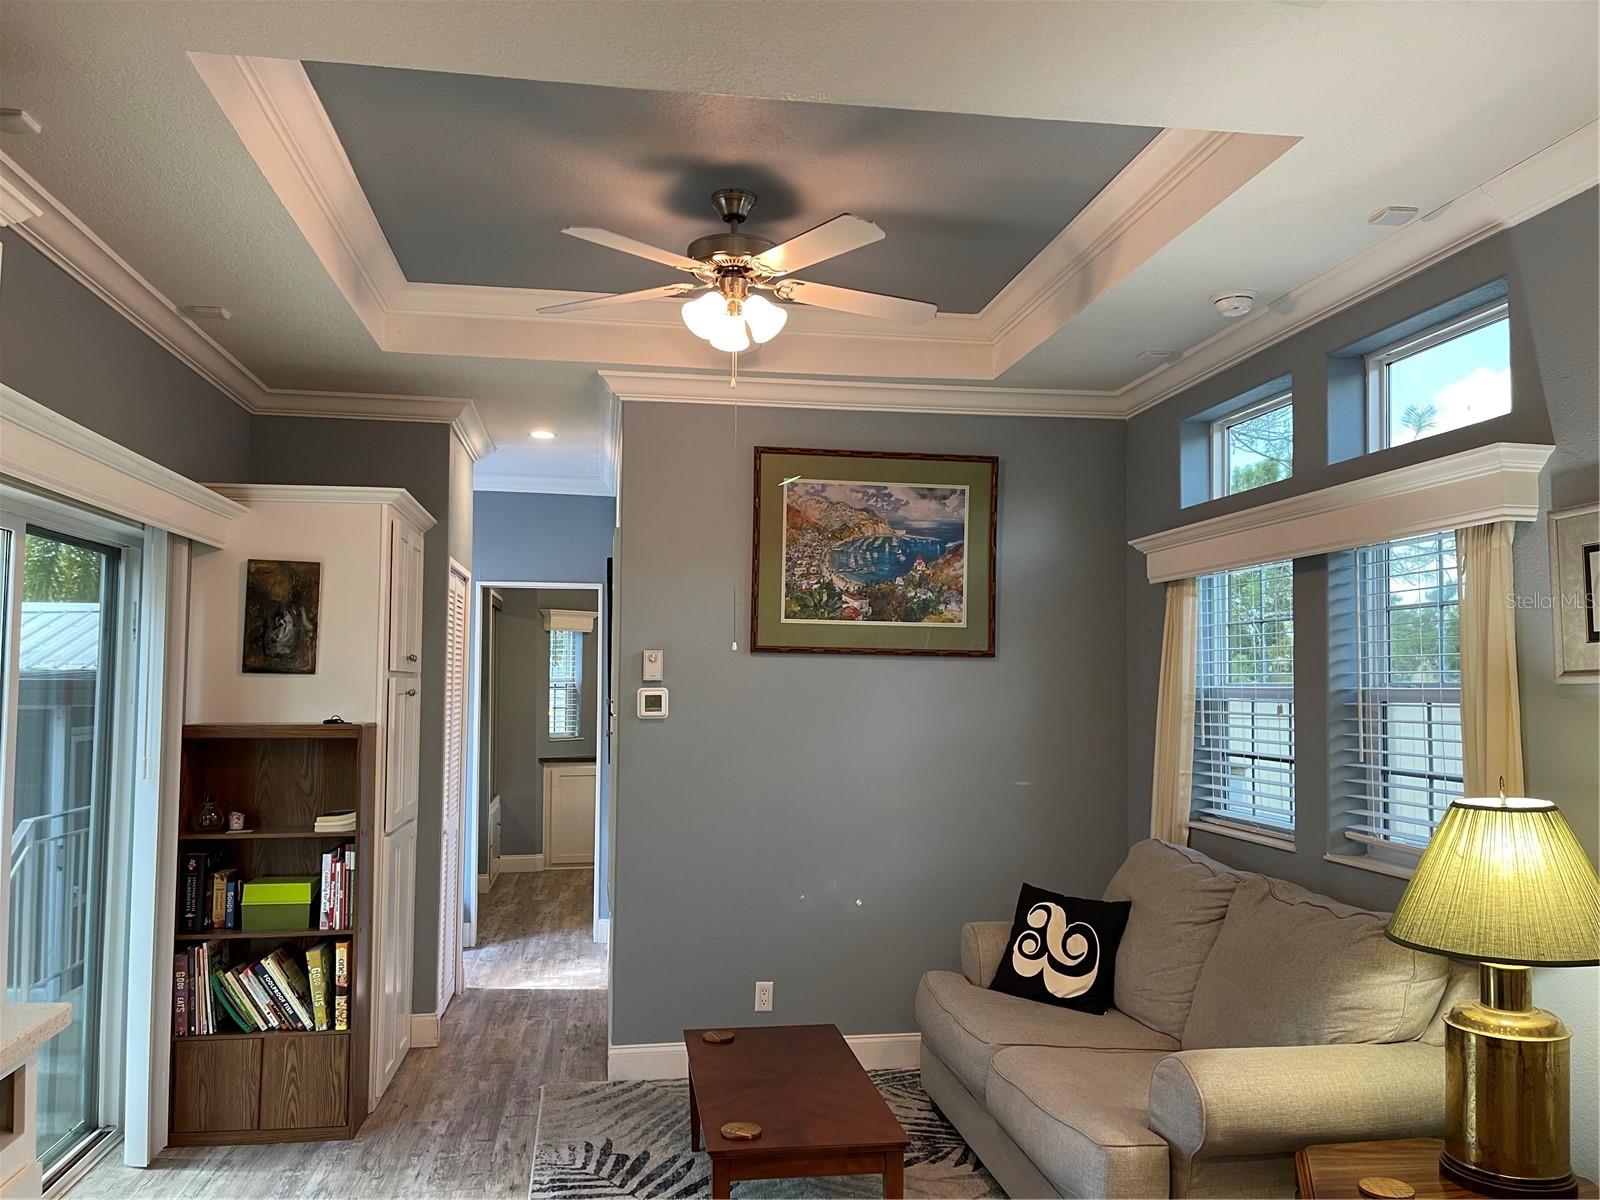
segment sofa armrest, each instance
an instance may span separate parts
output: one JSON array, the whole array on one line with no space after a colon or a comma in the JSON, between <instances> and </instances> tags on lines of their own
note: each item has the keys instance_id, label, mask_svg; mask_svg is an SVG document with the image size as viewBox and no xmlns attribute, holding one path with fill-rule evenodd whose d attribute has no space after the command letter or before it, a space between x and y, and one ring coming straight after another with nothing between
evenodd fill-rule
<instances>
[{"instance_id":1,"label":"sofa armrest","mask_svg":"<svg viewBox=\"0 0 1600 1200\"><path fill-rule=\"evenodd\" d=\"M987 988L991 984L1008 941L1011 926L1009 921L969 922L962 928L960 953L962 971L968 981L978 987Z\"/></svg>"},{"instance_id":2,"label":"sofa armrest","mask_svg":"<svg viewBox=\"0 0 1600 1200\"><path fill-rule=\"evenodd\" d=\"M1156 1065L1149 1088L1149 1127L1166 1140L1178 1160L1292 1152L1309 1144L1439 1136L1444 1126L1444 1054L1439 1047L1409 1042L1390 1044L1360 1044L1192 1050L1171 1054Z\"/></svg>"}]
</instances>

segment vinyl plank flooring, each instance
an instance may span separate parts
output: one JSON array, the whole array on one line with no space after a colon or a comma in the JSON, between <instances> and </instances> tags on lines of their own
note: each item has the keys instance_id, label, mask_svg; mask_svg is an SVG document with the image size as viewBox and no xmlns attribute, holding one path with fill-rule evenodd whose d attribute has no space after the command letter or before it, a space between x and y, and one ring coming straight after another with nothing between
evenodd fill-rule
<instances>
[{"instance_id":1,"label":"vinyl plank flooring","mask_svg":"<svg viewBox=\"0 0 1600 1200\"><path fill-rule=\"evenodd\" d=\"M124 1167L116 1155L93 1168L68 1193L75 1200L171 1200L272 1197L527 1197L541 1085L558 1080L603 1080L606 1072L606 947L590 941L591 871L550 871L502 876L483 899L478 948L466 952L466 988L442 1020L439 1047L411 1050L379 1106L353 1141L167 1150L149 1170Z\"/></svg>"}]
</instances>

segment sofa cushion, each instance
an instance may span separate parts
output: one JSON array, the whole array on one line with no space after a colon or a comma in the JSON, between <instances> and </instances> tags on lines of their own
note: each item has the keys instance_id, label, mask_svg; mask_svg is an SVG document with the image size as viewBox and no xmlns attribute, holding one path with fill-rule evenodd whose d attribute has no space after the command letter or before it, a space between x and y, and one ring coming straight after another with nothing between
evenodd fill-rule
<instances>
[{"instance_id":1,"label":"sofa cushion","mask_svg":"<svg viewBox=\"0 0 1600 1200\"><path fill-rule=\"evenodd\" d=\"M1129 915L1130 903L1069 897L1026 883L1021 886L1006 951L1002 954L990 986L1009 995L1099 1015L1112 1005L1117 950Z\"/></svg>"},{"instance_id":2,"label":"sofa cushion","mask_svg":"<svg viewBox=\"0 0 1600 1200\"><path fill-rule=\"evenodd\" d=\"M1448 971L1447 959L1403 948L1383 936L1387 915L1346 906L1286 882L1257 876L1240 883L1201 974L1183 1036L1184 1049L1408 1041L1421 1036L1438 1007Z\"/></svg>"},{"instance_id":3,"label":"sofa cushion","mask_svg":"<svg viewBox=\"0 0 1600 1200\"><path fill-rule=\"evenodd\" d=\"M1169 1051L1178 1049L1177 1040L1142 1025L1114 1009L1100 1016L1036 1003L975 986L956 972L936 971L923 976L914 1005L923 1042L945 1062L977 1097L983 1097L990 1063L996 1052L1010 1046L1041 1047L1089 1047Z\"/></svg>"},{"instance_id":4,"label":"sofa cushion","mask_svg":"<svg viewBox=\"0 0 1600 1200\"><path fill-rule=\"evenodd\" d=\"M1185 1027L1195 987L1242 875L1193 850L1152 839L1136 843L1104 892L1106 900L1132 900L1131 914L1118 952L1114 988L1114 1006L1146 1025L1177 1038Z\"/></svg>"},{"instance_id":5,"label":"sofa cushion","mask_svg":"<svg viewBox=\"0 0 1600 1200\"><path fill-rule=\"evenodd\" d=\"M992 1062L985 1098L989 1113L1064 1197L1163 1197L1168 1194L1169 1154L1167 1143L1148 1128L1147 1109L1150 1080L1156 1064L1167 1056L1161 1051L1013 1048L997 1052Z\"/></svg>"}]
</instances>

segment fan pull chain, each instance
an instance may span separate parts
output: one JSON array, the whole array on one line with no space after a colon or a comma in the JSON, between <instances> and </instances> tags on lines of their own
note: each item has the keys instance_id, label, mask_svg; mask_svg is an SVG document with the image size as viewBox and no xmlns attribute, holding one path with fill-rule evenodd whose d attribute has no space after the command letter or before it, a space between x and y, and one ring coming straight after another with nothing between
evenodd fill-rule
<instances>
[{"instance_id":1,"label":"fan pull chain","mask_svg":"<svg viewBox=\"0 0 1600 1200\"><path fill-rule=\"evenodd\" d=\"M736 388L737 384L738 356L738 352L736 351L730 353L731 360L730 375L730 388Z\"/></svg>"}]
</instances>

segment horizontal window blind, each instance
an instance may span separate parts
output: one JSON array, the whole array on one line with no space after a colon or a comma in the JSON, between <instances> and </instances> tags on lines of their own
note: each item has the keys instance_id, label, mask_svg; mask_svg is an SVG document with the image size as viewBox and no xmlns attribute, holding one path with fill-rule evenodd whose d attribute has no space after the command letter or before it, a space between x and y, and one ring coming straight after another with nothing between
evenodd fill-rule
<instances>
[{"instance_id":1,"label":"horizontal window blind","mask_svg":"<svg viewBox=\"0 0 1600 1200\"><path fill-rule=\"evenodd\" d=\"M1356 651L1354 699L1342 718L1352 736L1358 766L1353 776L1356 791L1345 832L1352 839L1418 850L1425 847L1445 809L1463 790L1460 688L1459 576L1454 533L1446 531L1363 548L1356 552Z\"/></svg>"},{"instance_id":2,"label":"horizontal window blind","mask_svg":"<svg viewBox=\"0 0 1600 1200\"><path fill-rule=\"evenodd\" d=\"M1294 718L1293 571L1291 562L1280 561L1204 576L1199 579L1195 724L1192 805L1195 817L1288 836L1294 829Z\"/></svg>"},{"instance_id":3,"label":"horizontal window blind","mask_svg":"<svg viewBox=\"0 0 1600 1200\"><path fill-rule=\"evenodd\" d=\"M580 651L582 634L571 630L551 630L550 635L548 685L549 736L553 739L574 739L580 737L581 725Z\"/></svg>"}]
</instances>

